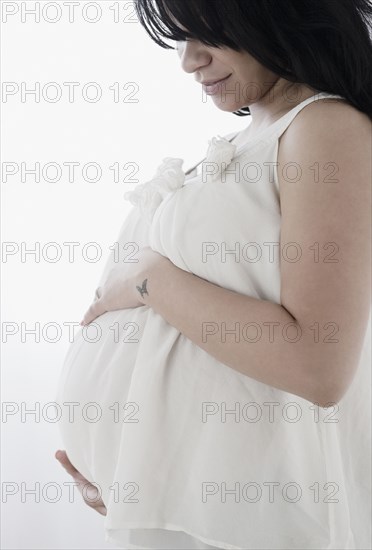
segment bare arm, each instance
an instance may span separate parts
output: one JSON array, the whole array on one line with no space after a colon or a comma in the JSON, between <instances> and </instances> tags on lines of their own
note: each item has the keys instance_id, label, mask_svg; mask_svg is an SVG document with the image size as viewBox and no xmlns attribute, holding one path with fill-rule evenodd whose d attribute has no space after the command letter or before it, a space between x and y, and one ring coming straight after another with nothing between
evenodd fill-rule
<instances>
[{"instance_id":1,"label":"bare arm","mask_svg":"<svg viewBox=\"0 0 372 550\"><path fill-rule=\"evenodd\" d=\"M293 161L301 166L301 179L296 183L287 181L279 168L282 217L281 243L298 242L304 252L318 241L320 256L316 262L316 251L305 254L298 263L281 262L281 305L232 292L180 269L167 260L145 274L148 292L141 297L142 303L150 306L199 347L226 365L254 379L324 406L340 400L349 386L357 368L370 310L370 245L371 125L368 118L347 105L318 103L299 114L282 138L278 157L279 167ZM337 166L336 183L324 179L330 172L325 165L330 162ZM314 171L308 168L319 162L321 178L318 183L314 181ZM323 261L334 249L336 262ZM323 249L324 245L335 242L338 247Z\"/></svg>"}]
</instances>

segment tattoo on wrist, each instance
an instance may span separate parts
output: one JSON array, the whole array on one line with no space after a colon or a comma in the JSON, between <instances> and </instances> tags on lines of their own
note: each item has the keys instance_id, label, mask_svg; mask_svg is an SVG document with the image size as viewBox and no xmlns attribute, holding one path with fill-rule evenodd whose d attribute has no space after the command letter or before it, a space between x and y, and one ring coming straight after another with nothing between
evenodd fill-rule
<instances>
[{"instance_id":1,"label":"tattoo on wrist","mask_svg":"<svg viewBox=\"0 0 372 550\"><path fill-rule=\"evenodd\" d=\"M146 278L143 282L141 287L137 285L136 286L137 289L141 295L142 299L144 295L145 294L149 295L146 287L148 278L147 280Z\"/></svg>"}]
</instances>

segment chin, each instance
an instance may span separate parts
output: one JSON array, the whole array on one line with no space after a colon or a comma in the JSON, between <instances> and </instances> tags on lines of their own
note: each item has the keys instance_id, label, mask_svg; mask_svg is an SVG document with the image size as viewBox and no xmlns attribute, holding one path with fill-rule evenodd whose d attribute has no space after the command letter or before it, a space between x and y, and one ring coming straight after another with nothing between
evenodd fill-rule
<instances>
[{"instance_id":1,"label":"chin","mask_svg":"<svg viewBox=\"0 0 372 550\"><path fill-rule=\"evenodd\" d=\"M214 103L217 108L223 111L232 113L239 110L240 109L247 106L246 102L238 103L227 102L223 102L215 99Z\"/></svg>"}]
</instances>

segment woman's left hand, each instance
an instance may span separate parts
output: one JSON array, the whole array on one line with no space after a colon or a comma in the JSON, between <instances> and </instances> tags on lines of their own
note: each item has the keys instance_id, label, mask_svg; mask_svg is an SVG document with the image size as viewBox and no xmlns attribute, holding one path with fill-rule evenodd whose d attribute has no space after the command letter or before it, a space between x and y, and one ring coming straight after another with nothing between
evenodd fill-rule
<instances>
[{"instance_id":1,"label":"woman's left hand","mask_svg":"<svg viewBox=\"0 0 372 550\"><path fill-rule=\"evenodd\" d=\"M148 278L152 269L159 267L162 262L169 261L166 257L152 250L152 248L147 246L139 250L137 262L115 267L110 272L103 286L97 288L96 293L96 297L85 314L83 319L80 324L85 325L90 323L99 316L108 311L130 308L134 308L145 305L144 296L148 293L146 287Z\"/></svg>"}]
</instances>

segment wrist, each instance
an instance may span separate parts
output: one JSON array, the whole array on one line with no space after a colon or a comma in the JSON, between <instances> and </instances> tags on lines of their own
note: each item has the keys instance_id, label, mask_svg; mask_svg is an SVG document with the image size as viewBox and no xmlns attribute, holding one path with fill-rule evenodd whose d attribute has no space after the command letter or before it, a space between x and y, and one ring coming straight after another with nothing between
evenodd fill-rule
<instances>
[{"instance_id":1,"label":"wrist","mask_svg":"<svg viewBox=\"0 0 372 550\"><path fill-rule=\"evenodd\" d=\"M163 281L169 279L170 271L174 266L168 258L154 251L151 251L151 260L136 279L135 283L137 296L142 305L152 306L152 299Z\"/></svg>"}]
</instances>

